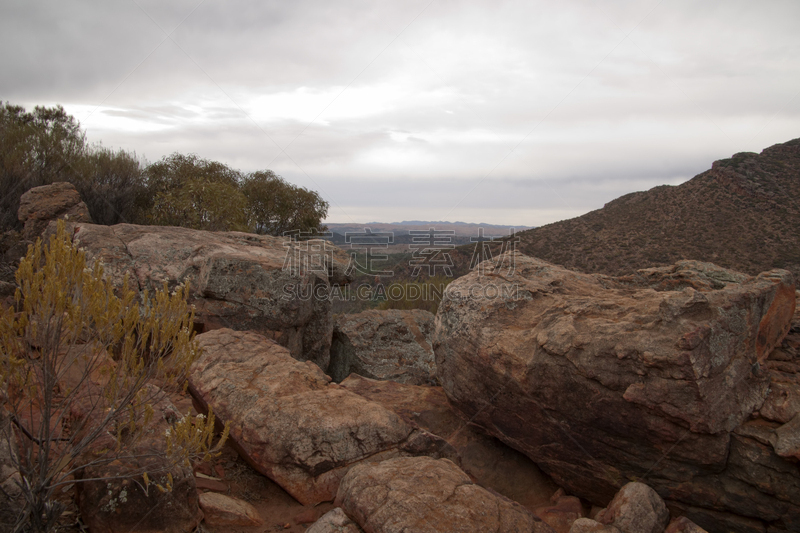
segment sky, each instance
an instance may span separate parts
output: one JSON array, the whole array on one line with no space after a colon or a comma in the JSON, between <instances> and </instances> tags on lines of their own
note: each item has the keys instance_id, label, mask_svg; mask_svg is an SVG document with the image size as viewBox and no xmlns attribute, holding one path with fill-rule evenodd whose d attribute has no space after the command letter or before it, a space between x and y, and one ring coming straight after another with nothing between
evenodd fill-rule
<instances>
[{"instance_id":1,"label":"sky","mask_svg":"<svg viewBox=\"0 0 800 533\"><path fill-rule=\"evenodd\" d=\"M0 100L27 106L60 104L80 121L90 141L131 151L151 162L174 152L191 153L246 171L271 169L292 183L317 191L330 203L327 222L352 223L439 220L537 226L584 214L623 194L665 184L677 185L708 169L713 161L800 137L800 2L790 1L461 1L439 0L369 1L262 1L180 0L74 1L0 0Z\"/></svg>"}]
</instances>

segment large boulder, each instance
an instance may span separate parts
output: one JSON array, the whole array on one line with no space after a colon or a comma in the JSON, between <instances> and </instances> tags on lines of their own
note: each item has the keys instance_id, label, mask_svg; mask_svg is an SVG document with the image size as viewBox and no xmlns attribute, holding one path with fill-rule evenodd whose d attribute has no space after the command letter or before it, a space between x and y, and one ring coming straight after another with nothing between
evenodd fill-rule
<instances>
[{"instance_id":1,"label":"large boulder","mask_svg":"<svg viewBox=\"0 0 800 533\"><path fill-rule=\"evenodd\" d=\"M322 516L306 530L306 533L363 533L363 530L347 516L341 508L337 507Z\"/></svg>"},{"instance_id":2,"label":"large boulder","mask_svg":"<svg viewBox=\"0 0 800 533\"><path fill-rule=\"evenodd\" d=\"M669 522L669 512L660 496L649 486L640 482L632 482L625 485L615 496L607 508L601 511L596 518L598 522L616 527L623 533L662 533Z\"/></svg>"},{"instance_id":3,"label":"large boulder","mask_svg":"<svg viewBox=\"0 0 800 533\"><path fill-rule=\"evenodd\" d=\"M368 310L357 314L341 315L335 320L331 350L329 373L335 382L340 382L352 373L371 378L418 385L435 383L435 366L431 338L434 327L434 316L429 311L418 310Z\"/></svg>"},{"instance_id":4,"label":"large boulder","mask_svg":"<svg viewBox=\"0 0 800 533\"><path fill-rule=\"evenodd\" d=\"M132 288L152 293L166 284L171 290L179 284L190 283L190 303L195 304L198 327L205 330L227 327L239 330L253 330L272 338L289 349L294 358L313 361L324 370L328 364L333 324L330 295L331 285L347 283L346 269L348 258L345 253L322 241L290 242L281 238L236 232L210 232L177 227L144 226L125 224L110 226L71 224L74 242L86 250L89 259L102 261L107 276L121 286L127 275Z\"/></svg>"},{"instance_id":5,"label":"large boulder","mask_svg":"<svg viewBox=\"0 0 800 533\"><path fill-rule=\"evenodd\" d=\"M333 500L341 478L356 464L366 460L373 461L405 455L442 453L449 448L443 440L410 426L394 413L334 384L314 363L294 360L286 348L255 332L240 332L224 328L196 336L204 354L192 365L189 383L190 391L203 411L210 406L220 421L231 423L230 438L239 453L257 470L272 479L305 506Z\"/></svg>"},{"instance_id":6,"label":"large boulder","mask_svg":"<svg viewBox=\"0 0 800 533\"><path fill-rule=\"evenodd\" d=\"M468 476L449 460L426 457L403 457L376 463L363 463L351 469L341 482L335 502L367 533L401 533L407 531L423 533L553 533L553 529L519 505L501 496L494 494L472 482Z\"/></svg>"},{"instance_id":7,"label":"large boulder","mask_svg":"<svg viewBox=\"0 0 800 533\"><path fill-rule=\"evenodd\" d=\"M20 197L20 205L18 211L18 220L24 223L23 238L31 242L39 237L47 227L50 221L61 219L77 222L92 222L87 206L81 199L77 189L69 182L57 182L52 184L31 188Z\"/></svg>"},{"instance_id":8,"label":"large boulder","mask_svg":"<svg viewBox=\"0 0 800 533\"><path fill-rule=\"evenodd\" d=\"M643 479L670 504L709 531L726 531L725 519L742 531L759 531L767 521L777 530L795 528L800 515L797 459L779 456L766 439L740 434L738 428L763 406L770 390L769 355L787 334L795 307L794 281L788 271L776 270L752 277L696 262L687 262L622 278L582 274L518 254L506 254L450 284L439 309L434 344L438 374L451 404L460 414L531 458L563 488L602 507L630 480ZM700 519L714 515L717 529Z\"/></svg>"}]
</instances>

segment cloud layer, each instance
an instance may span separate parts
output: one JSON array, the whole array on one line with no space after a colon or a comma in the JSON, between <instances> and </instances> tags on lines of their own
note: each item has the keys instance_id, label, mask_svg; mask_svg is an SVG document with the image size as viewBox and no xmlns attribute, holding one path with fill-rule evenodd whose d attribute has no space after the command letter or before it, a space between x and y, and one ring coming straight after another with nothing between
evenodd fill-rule
<instances>
[{"instance_id":1,"label":"cloud layer","mask_svg":"<svg viewBox=\"0 0 800 533\"><path fill-rule=\"evenodd\" d=\"M220 2L212 0L168 3L138 0L126 2L4 2L0 31L2 49L0 98L27 105L61 103L82 122L91 140L131 150L153 160L175 151L192 152L246 170L271 168L293 182L320 191L332 205L329 219L340 222L421 219L538 225L587 212L620 195L665 183L677 184L708 168L712 161L740 151L753 151L800 136L800 35L796 30L800 7L796 2L706 2L657 1L620 3L411 0L400 2Z\"/></svg>"}]
</instances>

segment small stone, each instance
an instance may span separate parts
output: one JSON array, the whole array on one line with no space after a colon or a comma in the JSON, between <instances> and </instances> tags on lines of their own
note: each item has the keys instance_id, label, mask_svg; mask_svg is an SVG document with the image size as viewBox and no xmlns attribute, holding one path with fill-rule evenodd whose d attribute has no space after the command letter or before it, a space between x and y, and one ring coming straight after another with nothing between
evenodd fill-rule
<instances>
[{"instance_id":1,"label":"small stone","mask_svg":"<svg viewBox=\"0 0 800 533\"><path fill-rule=\"evenodd\" d=\"M204 513L206 523L213 526L258 526L263 524L263 520L257 510L250 504L241 500L220 494L214 493L204 493L199 496L199 504Z\"/></svg>"}]
</instances>

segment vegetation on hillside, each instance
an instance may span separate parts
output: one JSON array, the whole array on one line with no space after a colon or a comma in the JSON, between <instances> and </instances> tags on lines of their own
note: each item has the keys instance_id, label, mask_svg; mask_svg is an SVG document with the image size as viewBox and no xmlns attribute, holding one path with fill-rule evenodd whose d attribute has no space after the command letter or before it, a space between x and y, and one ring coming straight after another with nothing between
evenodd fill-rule
<instances>
[{"instance_id":1,"label":"vegetation on hillside","mask_svg":"<svg viewBox=\"0 0 800 533\"><path fill-rule=\"evenodd\" d=\"M713 168L678 186L660 186L647 191L625 195L586 215L537 228L518 234L521 239L517 249L526 254L581 271L620 275L632 273L637 269L671 264L680 259L703 260L753 275L774 268L785 268L800 276L800 138L762 150L761 154L741 153L715 163Z\"/></svg>"},{"instance_id":2,"label":"vegetation on hillside","mask_svg":"<svg viewBox=\"0 0 800 533\"><path fill-rule=\"evenodd\" d=\"M244 173L219 162L203 159L196 155L175 153L151 164L145 163L134 153L89 144L78 122L59 106L51 108L37 106L31 113L20 106L0 103L0 203L0 231L22 228L16 216L21 195L30 188L66 180L77 187L95 223L109 225L123 222L143 224L173 225L210 230L237 230L276 235L292 230L306 232L321 228L329 206L316 192L290 184L270 170Z\"/></svg>"}]
</instances>

